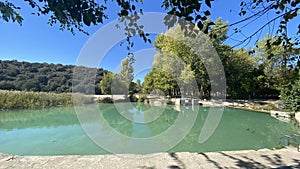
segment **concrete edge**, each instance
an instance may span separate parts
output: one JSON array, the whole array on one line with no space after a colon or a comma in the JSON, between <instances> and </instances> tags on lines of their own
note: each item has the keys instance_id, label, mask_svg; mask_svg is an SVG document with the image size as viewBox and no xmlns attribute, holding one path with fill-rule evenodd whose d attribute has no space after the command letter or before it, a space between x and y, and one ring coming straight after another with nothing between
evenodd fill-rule
<instances>
[{"instance_id":1,"label":"concrete edge","mask_svg":"<svg viewBox=\"0 0 300 169\"><path fill-rule=\"evenodd\" d=\"M153 156L157 155L168 154L172 152L160 152L148 154L106 154L87 155L17 155L4 153L0 152L0 159L6 158L17 157L42 157L40 158L47 157L73 157L71 156L77 157L81 157L86 156L84 157L95 156L116 156L133 158L138 157L146 157L150 158ZM225 151L207 152L174 152L177 154L184 153L188 153L192 154L199 153L211 154L220 153L241 154L247 153L258 152L264 152L283 151L290 151L290 149L286 148L278 149L270 149L266 148L255 150L231 150Z\"/></svg>"}]
</instances>

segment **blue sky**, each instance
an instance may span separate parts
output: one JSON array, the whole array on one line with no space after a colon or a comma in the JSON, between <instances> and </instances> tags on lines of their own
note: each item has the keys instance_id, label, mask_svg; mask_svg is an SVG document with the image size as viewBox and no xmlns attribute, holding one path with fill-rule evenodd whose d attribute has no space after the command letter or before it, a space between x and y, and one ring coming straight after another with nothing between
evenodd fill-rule
<instances>
[{"instance_id":1,"label":"blue sky","mask_svg":"<svg viewBox=\"0 0 300 169\"><path fill-rule=\"evenodd\" d=\"M47 23L47 17L31 15L32 9L22 1L16 2L16 4L22 8L21 13L24 19L22 27L16 23L0 21L0 35L1 39L0 52L0 60L10 60L15 59L19 61L40 62L70 64L74 65L76 62L82 48L87 41L102 25L87 27L86 30L90 33L90 37L77 31L75 36L67 31L60 31L58 25L50 26ZM219 17L222 17L224 21L229 21L229 24L242 19L238 14L240 1L236 0L227 1L217 0L212 3L211 16L213 20ZM112 71L116 70L120 62L126 55L125 46L116 45L108 53L100 66L104 68ZM165 12L161 7L161 0L146 0L142 6L145 12ZM258 26L266 20L266 18L261 18L245 28L243 31L244 34L249 34L258 28ZM136 41L133 51L138 51L144 49L153 48L152 44L145 44L139 39L137 38L133 40ZM117 18L116 12L119 8L112 9L109 3L109 10L107 11L110 18L105 21L104 25ZM295 33L297 28L297 22L296 20L290 23L290 31ZM143 53L144 57L148 57L150 62L154 52L150 51ZM264 30L260 37L254 37L253 41L249 44L252 45L258 38L262 38L269 30ZM235 42L230 39L225 42L234 46ZM233 38L240 39L244 38L240 35L235 35ZM156 35L152 35L151 38L153 42ZM228 33L231 34L232 30Z\"/></svg>"}]
</instances>

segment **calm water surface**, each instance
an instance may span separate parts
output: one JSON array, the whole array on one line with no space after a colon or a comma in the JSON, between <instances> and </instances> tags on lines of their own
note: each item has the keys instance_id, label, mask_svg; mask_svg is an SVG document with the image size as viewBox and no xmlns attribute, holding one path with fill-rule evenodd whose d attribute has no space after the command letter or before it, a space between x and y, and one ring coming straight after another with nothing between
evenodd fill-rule
<instances>
[{"instance_id":1,"label":"calm water surface","mask_svg":"<svg viewBox=\"0 0 300 169\"><path fill-rule=\"evenodd\" d=\"M90 140L83 130L80 125L73 107L63 107L38 110L26 110L0 111L0 152L21 155L72 155L76 154L80 155L103 154L108 153ZM286 134L299 133L299 129L291 122L282 122L266 114L227 108L224 111L221 122L212 136L203 144L198 143L199 135L209 111L209 107L199 107L196 122L187 136L175 147L169 151L202 152L215 151L271 148L278 145L279 138ZM179 113L184 113L188 116L193 107L183 107L179 109L173 106L161 107L156 107L155 111L163 109L163 113L156 119L149 123L139 123L142 122L148 122L157 112L149 112L151 106L142 104L134 104L134 108L125 110L119 113L113 104L101 104L100 112L111 127L112 129L130 137L145 138L160 134L171 126L176 119ZM140 122L133 122L129 119L135 119ZM120 144L127 144L121 141ZM124 115L128 118L127 120Z\"/></svg>"}]
</instances>

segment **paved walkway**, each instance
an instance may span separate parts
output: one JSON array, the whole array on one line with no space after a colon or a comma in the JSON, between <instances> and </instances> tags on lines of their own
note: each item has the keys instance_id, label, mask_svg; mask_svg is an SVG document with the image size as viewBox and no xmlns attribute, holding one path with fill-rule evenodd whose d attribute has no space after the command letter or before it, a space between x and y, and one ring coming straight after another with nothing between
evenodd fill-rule
<instances>
[{"instance_id":1,"label":"paved walkway","mask_svg":"<svg viewBox=\"0 0 300 169\"><path fill-rule=\"evenodd\" d=\"M0 154L0 169L24 169L28 168L37 169L95 169L97 168L102 169L118 168L127 169L162 169L166 168L173 169L182 169L189 168L193 169L204 168L204 169L211 168L264 168L300 168L300 153L293 146L286 149L276 150L269 150L265 149L256 151L252 150L248 151L235 151L221 152L199 153L160 153L148 155L129 155L125 156L113 155L78 156L15 156L3 154Z\"/></svg>"}]
</instances>

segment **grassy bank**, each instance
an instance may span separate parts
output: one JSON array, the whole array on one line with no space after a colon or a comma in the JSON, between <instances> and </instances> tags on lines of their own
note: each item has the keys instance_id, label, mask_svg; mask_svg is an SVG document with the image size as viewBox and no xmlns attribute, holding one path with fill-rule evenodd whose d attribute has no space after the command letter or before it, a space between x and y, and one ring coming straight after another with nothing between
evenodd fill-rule
<instances>
[{"instance_id":1,"label":"grassy bank","mask_svg":"<svg viewBox=\"0 0 300 169\"><path fill-rule=\"evenodd\" d=\"M16 91L12 91L0 90L0 110L11 109L29 109L44 108L49 107L66 106L73 105L72 94L73 93L63 93L59 94L42 92L34 92ZM76 94L76 105L93 103L93 99L94 98L79 94Z\"/></svg>"}]
</instances>

